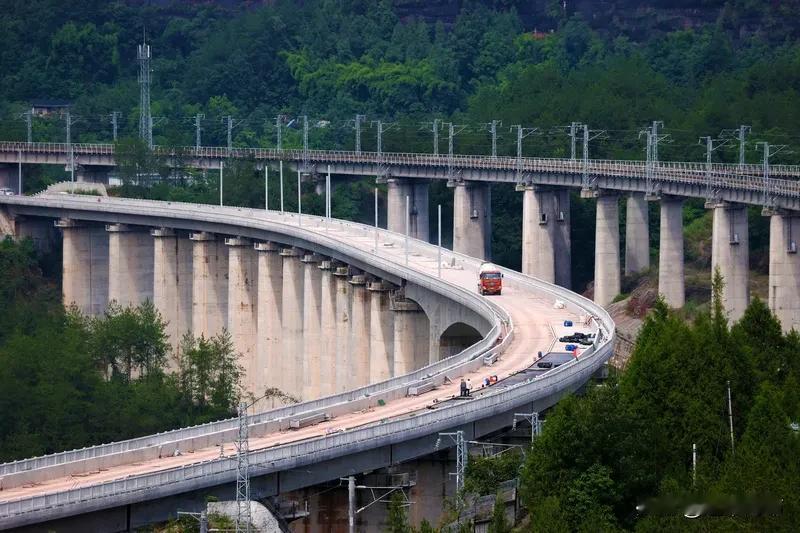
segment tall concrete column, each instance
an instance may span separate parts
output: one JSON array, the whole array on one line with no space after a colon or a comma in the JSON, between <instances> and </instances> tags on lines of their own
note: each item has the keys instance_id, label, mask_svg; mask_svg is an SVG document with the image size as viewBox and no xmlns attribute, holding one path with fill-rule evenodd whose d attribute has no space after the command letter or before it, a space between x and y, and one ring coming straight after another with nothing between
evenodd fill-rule
<instances>
[{"instance_id":1,"label":"tall concrete column","mask_svg":"<svg viewBox=\"0 0 800 533\"><path fill-rule=\"evenodd\" d=\"M374 383L386 380L392 377L394 364L393 360L394 326L394 313L391 308L389 291L392 287L386 282L377 281L369 283L368 287L370 295L370 330L369 334L370 344L369 348L370 358L370 368L369 383Z\"/></svg>"},{"instance_id":2,"label":"tall concrete column","mask_svg":"<svg viewBox=\"0 0 800 533\"><path fill-rule=\"evenodd\" d=\"M347 388L351 388L368 385L370 376L370 294L366 287L367 281L366 276L362 274L352 276L349 281L352 287L351 294L350 348L351 358L351 375L353 379Z\"/></svg>"},{"instance_id":3,"label":"tall concrete column","mask_svg":"<svg viewBox=\"0 0 800 533\"><path fill-rule=\"evenodd\" d=\"M643 193L631 193L628 197L626 203L626 237L625 260L625 274L629 275L647 270L650 266L650 256L648 210L648 204Z\"/></svg>"},{"instance_id":4,"label":"tall concrete column","mask_svg":"<svg viewBox=\"0 0 800 533\"><path fill-rule=\"evenodd\" d=\"M282 328L282 291L283 287L282 258L278 252L278 247L271 243L266 242L253 244L258 256L258 264L257 345L257 353L255 367L260 373L260 379L265 388L272 387L280 387L282 380L281 334Z\"/></svg>"},{"instance_id":5,"label":"tall concrete column","mask_svg":"<svg viewBox=\"0 0 800 533\"><path fill-rule=\"evenodd\" d=\"M202 336L209 338L221 333L227 326L228 296L228 249L213 233L200 232L190 234L192 245L192 327L193 335L197 337Z\"/></svg>"},{"instance_id":6,"label":"tall concrete column","mask_svg":"<svg viewBox=\"0 0 800 533\"><path fill-rule=\"evenodd\" d=\"M153 238L148 232L122 224L110 224L105 227L109 234L109 301L116 301L120 306L138 305L147 300L153 300L154 251Z\"/></svg>"},{"instance_id":7,"label":"tall concrete column","mask_svg":"<svg viewBox=\"0 0 800 533\"><path fill-rule=\"evenodd\" d=\"M332 395L336 392L336 384L337 326L336 303L336 285L333 273L336 267L332 261L322 261L319 266L321 277L320 286L321 284L320 305L321 309L320 326L321 346L320 365L322 369L320 377L320 397Z\"/></svg>"},{"instance_id":8,"label":"tall concrete column","mask_svg":"<svg viewBox=\"0 0 800 533\"><path fill-rule=\"evenodd\" d=\"M594 289L594 301L600 305L608 305L621 292L620 268L618 195L602 192L597 198L596 229L595 272Z\"/></svg>"},{"instance_id":9,"label":"tall concrete column","mask_svg":"<svg viewBox=\"0 0 800 533\"><path fill-rule=\"evenodd\" d=\"M569 189L565 188L557 189L554 195L555 207L554 211L555 217L555 229L554 233L555 239L555 274L556 284L566 288L571 288L571 218L570 210L571 206Z\"/></svg>"},{"instance_id":10,"label":"tall concrete column","mask_svg":"<svg viewBox=\"0 0 800 533\"><path fill-rule=\"evenodd\" d=\"M746 207L740 204L718 203L713 206L712 247L712 276L718 267L724 282L722 293L722 303L729 317L733 322L739 320L749 304L749 245L747 211Z\"/></svg>"},{"instance_id":11,"label":"tall concrete column","mask_svg":"<svg viewBox=\"0 0 800 533\"><path fill-rule=\"evenodd\" d=\"M192 243L184 236L178 236L173 230L166 228L151 229L154 247L153 288L153 304L167 323L166 330L173 348L173 360L170 364L171 369L176 370L179 366L180 345L182 336L192 330Z\"/></svg>"},{"instance_id":12,"label":"tall concrete column","mask_svg":"<svg viewBox=\"0 0 800 533\"><path fill-rule=\"evenodd\" d=\"M280 253L283 258L282 323L282 348L281 352L282 368L281 374L284 392L301 400L303 392L303 378L302 374L304 367L303 338L303 266L300 260L300 253L294 248L283 248Z\"/></svg>"},{"instance_id":13,"label":"tall concrete column","mask_svg":"<svg viewBox=\"0 0 800 533\"><path fill-rule=\"evenodd\" d=\"M793 328L800 332L800 256L797 242L800 235L800 217L795 213L778 212L772 211L770 218L769 292L769 306L780 321L783 329L786 333Z\"/></svg>"},{"instance_id":14,"label":"tall concrete column","mask_svg":"<svg viewBox=\"0 0 800 533\"><path fill-rule=\"evenodd\" d=\"M481 259L491 259L491 213L489 184L480 182L468 182L460 181L454 183L454 215L453 238L453 251Z\"/></svg>"},{"instance_id":15,"label":"tall concrete column","mask_svg":"<svg viewBox=\"0 0 800 533\"><path fill-rule=\"evenodd\" d=\"M387 183L387 226L389 230L405 234L405 216L406 197L409 197L409 236L429 242L429 181L424 179L408 178L388 178Z\"/></svg>"},{"instance_id":16,"label":"tall concrete column","mask_svg":"<svg viewBox=\"0 0 800 533\"><path fill-rule=\"evenodd\" d=\"M323 346L321 334L322 272L319 267L321 257L311 254L306 254L302 260L304 267L304 276L303 289L304 293L303 312L303 343L304 348L303 369L303 400L312 400L321 397L321 374L329 370L321 366Z\"/></svg>"},{"instance_id":17,"label":"tall concrete column","mask_svg":"<svg viewBox=\"0 0 800 533\"><path fill-rule=\"evenodd\" d=\"M393 352L393 377L403 375L428 364L429 360L429 325L425 314L415 302L403 298L399 296L393 299L391 308L394 313Z\"/></svg>"},{"instance_id":18,"label":"tall concrete column","mask_svg":"<svg viewBox=\"0 0 800 533\"><path fill-rule=\"evenodd\" d=\"M84 314L94 316L101 314L105 311L108 301L109 273L108 235L103 227L86 226L69 219L61 219L56 222L56 227L60 228L63 236L62 281L63 302L65 306L75 305Z\"/></svg>"},{"instance_id":19,"label":"tall concrete column","mask_svg":"<svg viewBox=\"0 0 800 533\"><path fill-rule=\"evenodd\" d=\"M556 280L555 259L555 240L556 228L555 211L556 197L553 191L533 185L526 185L523 190L522 243L522 273L554 284Z\"/></svg>"},{"instance_id":20,"label":"tall concrete column","mask_svg":"<svg viewBox=\"0 0 800 533\"><path fill-rule=\"evenodd\" d=\"M257 256L250 240L243 238L226 238L225 243L228 248L228 329L234 349L239 354L239 361L244 373L243 383L246 390L258 397L263 393L264 385L256 360L257 344L257 298L258 294L257 279Z\"/></svg>"},{"instance_id":21,"label":"tall concrete column","mask_svg":"<svg viewBox=\"0 0 800 533\"><path fill-rule=\"evenodd\" d=\"M350 341L351 299L352 286L348 282L349 268L340 266L334 272L334 280L336 292L336 340L335 363L335 389L337 393L347 390L348 386L352 381L353 364L354 358L351 358Z\"/></svg>"},{"instance_id":22,"label":"tall concrete column","mask_svg":"<svg viewBox=\"0 0 800 533\"><path fill-rule=\"evenodd\" d=\"M659 273L659 292L664 298L667 305L675 309L682 308L685 302L683 218L682 213L683 202L682 198L663 196L661 200L660 215Z\"/></svg>"}]
</instances>

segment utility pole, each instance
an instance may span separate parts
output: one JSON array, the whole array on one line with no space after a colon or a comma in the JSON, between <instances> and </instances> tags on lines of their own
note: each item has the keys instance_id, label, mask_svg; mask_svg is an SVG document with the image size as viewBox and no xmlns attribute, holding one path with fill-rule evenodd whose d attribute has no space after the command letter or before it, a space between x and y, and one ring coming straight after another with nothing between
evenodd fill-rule
<instances>
[{"instance_id":1,"label":"utility pole","mask_svg":"<svg viewBox=\"0 0 800 533\"><path fill-rule=\"evenodd\" d=\"M443 126L447 126L448 130L448 180L452 180L454 177L454 142L455 136L466 130L467 126L463 125L455 124L451 122L442 123Z\"/></svg>"},{"instance_id":2,"label":"utility pole","mask_svg":"<svg viewBox=\"0 0 800 533\"><path fill-rule=\"evenodd\" d=\"M669 140L670 134L658 134L658 127L664 128L664 121L653 121L651 126L643 129L639 132L639 137L645 136L647 141L646 178L646 195L657 196L656 175L656 169L658 162L658 143Z\"/></svg>"},{"instance_id":3,"label":"utility pole","mask_svg":"<svg viewBox=\"0 0 800 533\"><path fill-rule=\"evenodd\" d=\"M379 175L381 176L386 172L382 165L383 161L383 140L382 138L384 133L392 129L396 126L396 123L385 123L380 120L371 121L371 125L376 126L377 140L377 160L379 168Z\"/></svg>"},{"instance_id":4,"label":"utility pole","mask_svg":"<svg viewBox=\"0 0 800 533\"><path fill-rule=\"evenodd\" d=\"M437 210L438 214L438 222L437 226L438 236L437 256L438 260L437 269L438 277L441 278L442 254L442 230L441 226L442 218L441 204L438 204Z\"/></svg>"},{"instance_id":5,"label":"utility pole","mask_svg":"<svg viewBox=\"0 0 800 533\"><path fill-rule=\"evenodd\" d=\"M745 159L746 137L751 131L751 126L741 125L736 131L739 143L739 166L742 167L745 165Z\"/></svg>"},{"instance_id":6,"label":"utility pole","mask_svg":"<svg viewBox=\"0 0 800 533\"><path fill-rule=\"evenodd\" d=\"M441 119L434 119L432 123L433 141L433 151L434 155L439 155L439 131L442 122Z\"/></svg>"},{"instance_id":7,"label":"utility pole","mask_svg":"<svg viewBox=\"0 0 800 533\"><path fill-rule=\"evenodd\" d=\"M455 432L446 432L440 433L435 445L435 449L440 448L442 437L448 438L456 445L456 472L449 474L456 477L456 493L460 492L463 488L465 476L465 471L468 460L467 442L464 438L464 433L461 429Z\"/></svg>"},{"instance_id":8,"label":"utility pole","mask_svg":"<svg viewBox=\"0 0 800 533\"><path fill-rule=\"evenodd\" d=\"M26 123L27 137L27 143L32 143L32 118L33 114L31 109L28 109L23 115L25 119Z\"/></svg>"},{"instance_id":9,"label":"utility pole","mask_svg":"<svg viewBox=\"0 0 800 533\"><path fill-rule=\"evenodd\" d=\"M502 121L496 120L492 120L491 122L486 124L491 134L492 140L492 158L497 158L497 127L502 125Z\"/></svg>"},{"instance_id":10,"label":"utility pole","mask_svg":"<svg viewBox=\"0 0 800 533\"><path fill-rule=\"evenodd\" d=\"M763 203L764 207L774 207L774 199L771 193L770 172L770 157L778 153L787 149L789 145L773 145L767 142L759 142L755 144L757 147L761 146L763 150L763 160L762 164L763 168L763 192L764 198Z\"/></svg>"},{"instance_id":11,"label":"utility pole","mask_svg":"<svg viewBox=\"0 0 800 533\"><path fill-rule=\"evenodd\" d=\"M376 255L378 254L379 236L379 217L378 206L379 208L378 199L378 189L376 186L374 189L374 251Z\"/></svg>"},{"instance_id":12,"label":"utility pole","mask_svg":"<svg viewBox=\"0 0 800 533\"><path fill-rule=\"evenodd\" d=\"M199 150L201 146L201 132L202 130L201 125L201 121L205 118L205 114L198 113L195 117L196 141L196 149Z\"/></svg>"},{"instance_id":13,"label":"utility pole","mask_svg":"<svg viewBox=\"0 0 800 533\"><path fill-rule=\"evenodd\" d=\"M227 136L226 138L227 142L226 147L227 145L227 154L230 158L232 147L232 138L233 122L233 118L231 115L227 115L222 118L223 123L226 123L227 131Z\"/></svg>"},{"instance_id":14,"label":"utility pole","mask_svg":"<svg viewBox=\"0 0 800 533\"><path fill-rule=\"evenodd\" d=\"M697 459L697 448L696 443L692 443L692 480L693 488L696 484Z\"/></svg>"},{"instance_id":15,"label":"utility pole","mask_svg":"<svg viewBox=\"0 0 800 533\"><path fill-rule=\"evenodd\" d=\"M280 151L282 150L282 123L285 118L285 115L280 115L280 114L276 116L276 121L277 143L277 150Z\"/></svg>"},{"instance_id":16,"label":"utility pole","mask_svg":"<svg viewBox=\"0 0 800 533\"><path fill-rule=\"evenodd\" d=\"M361 126L362 122L366 119L366 115L360 114L356 114L354 121L354 127L356 134L355 150L356 154L361 154Z\"/></svg>"},{"instance_id":17,"label":"utility pole","mask_svg":"<svg viewBox=\"0 0 800 533\"><path fill-rule=\"evenodd\" d=\"M716 150L728 144L730 139L722 138L715 139L710 136L706 136L699 139L699 144L705 144L706 150L706 176L707 186L706 194L707 200L712 201L716 198L718 187L713 174L712 163L712 153Z\"/></svg>"},{"instance_id":18,"label":"utility pole","mask_svg":"<svg viewBox=\"0 0 800 533\"><path fill-rule=\"evenodd\" d=\"M223 174L224 160L220 158L219 177L219 205L222 206L223 204Z\"/></svg>"},{"instance_id":19,"label":"utility pole","mask_svg":"<svg viewBox=\"0 0 800 533\"><path fill-rule=\"evenodd\" d=\"M151 55L151 49L144 38L142 44L138 46L137 58L139 62L140 108L139 135L149 149L153 149L152 126L152 122L150 100L151 71L150 65Z\"/></svg>"},{"instance_id":20,"label":"utility pole","mask_svg":"<svg viewBox=\"0 0 800 533\"><path fill-rule=\"evenodd\" d=\"M727 384L727 397L729 420L731 447L732 454L735 453L734 434L733 423L732 406L731 393L730 382L728 379Z\"/></svg>"},{"instance_id":21,"label":"utility pole","mask_svg":"<svg viewBox=\"0 0 800 533\"><path fill-rule=\"evenodd\" d=\"M539 128L525 128L520 125L514 125L510 127L510 132L516 129L517 135L517 160L516 164L517 168L517 181L522 182L523 170L522 147L522 142L524 138L537 132Z\"/></svg>"},{"instance_id":22,"label":"utility pole","mask_svg":"<svg viewBox=\"0 0 800 533\"><path fill-rule=\"evenodd\" d=\"M283 162L282 159L279 163L279 174L280 180L279 184L280 202L280 211L282 215L284 212L284 189L283 166Z\"/></svg>"},{"instance_id":23,"label":"utility pole","mask_svg":"<svg viewBox=\"0 0 800 533\"><path fill-rule=\"evenodd\" d=\"M582 125L577 122L572 122L570 126L569 132L570 140L570 155L571 153L570 159L575 161L576 157L576 139L577 129Z\"/></svg>"},{"instance_id":24,"label":"utility pole","mask_svg":"<svg viewBox=\"0 0 800 533\"><path fill-rule=\"evenodd\" d=\"M349 533L355 533L355 495L356 491L355 486L355 477L351 475L348 478L348 517Z\"/></svg>"},{"instance_id":25,"label":"utility pole","mask_svg":"<svg viewBox=\"0 0 800 533\"><path fill-rule=\"evenodd\" d=\"M583 134L583 146L582 169L582 182L584 190L589 190L594 189L596 178L590 177L588 160L589 162L589 142L595 139L606 136L606 130L592 130L590 131L587 124L582 124Z\"/></svg>"},{"instance_id":26,"label":"utility pole","mask_svg":"<svg viewBox=\"0 0 800 533\"><path fill-rule=\"evenodd\" d=\"M410 198L407 194L405 197L405 265L408 266L409 256L409 243L410 221Z\"/></svg>"},{"instance_id":27,"label":"utility pole","mask_svg":"<svg viewBox=\"0 0 800 533\"><path fill-rule=\"evenodd\" d=\"M308 173L309 163L309 155L308 151L309 147L309 143L308 136L309 133L308 116L303 114L303 170Z\"/></svg>"},{"instance_id":28,"label":"utility pole","mask_svg":"<svg viewBox=\"0 0 800 533\"><path fill-rule=\"evenodd\" d=\"M74 174L74 155L71 138L71 128L75 121L71 114L70 110L67 110L65 118L65 133L67 149L67 161L74 189L74 183L75 179Z\"/></svg>"},{"instance_id":29,"label":"utility pole","mask_svg":"<svg viewBox=\"0 0 800 533\"><path fill-rule=\"evenodd\" d=\"M663 138L659 138L658 129L659 127L663 128L664 126L663 121L652 121L652 141L651 156L653 164L657 165L659 160L658 153L658 144L660 140L663 140Z\"/></svg>"},{"instance_id":30,"label":"utility pole","mask_svg":"<svg viewBox=\"0 0 800 533\"><path fill-rule=\"evenodd\" d=\"M113 141L116 142L118 138L118 120L121 114L117 111L113 111L110 116L112 125L112 133Z\"/></svg>"},{"instance_id":31,"label":"utility pole","mask_svg":"<svg viewBox=\"0 0 800 533\"><path fill-rule=\"evenodd\" d=\"M534 412L530 413L514 413L512 425L512 430L516 429L518 419L527 420L531 425L531 443L533 443L534 439L541 434L541 423L538 412Z\"/></svg>"}]
</instances>

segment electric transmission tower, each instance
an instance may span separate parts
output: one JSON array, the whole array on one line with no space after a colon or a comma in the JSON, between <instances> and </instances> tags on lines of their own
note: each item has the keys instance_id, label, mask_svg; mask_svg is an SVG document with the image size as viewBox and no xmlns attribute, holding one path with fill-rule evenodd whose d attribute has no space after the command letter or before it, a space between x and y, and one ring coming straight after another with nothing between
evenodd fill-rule
<instances>
[{"instance_id":1,"label":"electric transmission tower","mask_svg":"<svg viewBox=\"0 0 800 533\"><path fill-rule=\"evenodd\" d=\"M454 164L454 137L467 129L467 125L461 125L450 122L447 123L442 123L442 126L447 126L448 130L448 172L447 176L448 181L452 181L455 175Z\"/></svg>"},{"instance_id":2,"label":"electric transmission tower","mask_svg":"<svg viewBox=\"0 0 800 533\"><path fill-rule=\"evenodd\" d=\"M662 142L668 142L670 138L670 134L658 134L658 127L664 128L664 121L653 121L651 126L640 131L639 137L645 136L647 141L647 146L646 151L647 155L646 162L646 195L653 196L657 196L659 187L657 186L656 173L659 159L658 154L658 144Z\"/></svg>"},{"instance_id":3,"label":"electric transmission tower","mask_svg":"<svg viewBox=\"0 0 800 533\"><path fill-rule=\"evenodd\" d=\"M151 67L150 68L151 51L150 46L146 43L146 39L143 39L143 43L138 46L138 52L137 57L139 64L140 106L139 135L149 149L153 149L152 126L152 122L150 102Z\"/></svg>"},{"instance_id":4,"label":"electric transmission tower","mask_svg":"<svg viewBox=\"0 0 800 533\"><path fill-rule=\"evenodd\" d=\"M238 433L236 442L237 466L236 494L237 510L237 516L235 525L237 533L250 532L251 528L250 497L249 464L249 446L248 423L247 405L243 401L238 408Z\"/></svg>"}]
</instances>

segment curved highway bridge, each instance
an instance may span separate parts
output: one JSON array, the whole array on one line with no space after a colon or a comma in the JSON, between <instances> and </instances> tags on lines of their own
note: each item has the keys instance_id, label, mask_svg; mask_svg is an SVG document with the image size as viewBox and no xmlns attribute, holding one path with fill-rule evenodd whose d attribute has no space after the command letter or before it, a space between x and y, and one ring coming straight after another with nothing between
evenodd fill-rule
<instances>
[{"instance_id":1,"label":"curved highway bridge","mask_svg":"<svg viewBox=\"0 0 800 533\"><path fill-rule=\"evenodd\" d=\"M315 386L297 389L309 401L249 415L249 472L253 480L253 498L273 495L359 472L392 465L433 452L439 431L462 429L470 439L510 426L514 411L540 411L586 383L611 355L615 326L603 308L568 290L506 269L502 297L480 297L475 289L480 261L395 232L327 218L248 209L62 194L41 194L35 197L1 197L0 207L6 214L6 226L19 229L26 223L56 219L65 239L65 293L78 274L69 270L68 254L80 252L71 233L83 225L107 224L108 239L121 239L133 228L147 228L154 241L177 232L192 232L196 251L208 235L227 236L230 291L239 291L234 270L242 267L240 249L259 254L256 270L259 287L263 281L261 255L279 252L284 262L284 287L293 264L341 273L354 289L365 284L377 292L390 288L394 319L393 353L385 360L385 345L367 345L366 361L357 349L360 337L383 339L380 311L371 315L372 327L358 331L349 353L325 348L311 358L307 343L333 342L324 335L326 302L298 312L283 293L283 317L294 313L307 326L321 327L321 340L283 339L301 355L276 370L280 379L297 384L310 380ZM237 418L146 437L0 465L0 529L120 510L125 527L136 527L174 512L176 497L207 494L219 489L232 498L237 464L233 445L238 429ZM454 355L432 342L428 361L419 362L418 332L400 319L404 310L422 308L430 321L430 331L457 322L471 324L481 339ZM544 374L533 369L538 352L564 351L557 338L566 331L595 333L595 343L569 362ZM138 281L130 271L136 248L129 253L110 245L111 254L121 254L107 271L109 289L136 298L113 284L115 276L135 289ZM464 401L457 398L460 376L478 383L491 374L501 380ZM251 313L246 319L227 315L235 343L253 333L243 323L262 325ZM254 363L243 362L249 374L257 373L261 365L276 364L275 359L260 359L256 349ZM351 328L360 325L356 299L349 301ZM291 336L293 327L283 323L284 335ZM247 383L256 387L259 379L249 376ZM572 320L576 327L564 328L564 320ZM364 385L350 391L347 382ZM363 375L363 368L379 368ZM258 288L256 306L262 302Z\"/></svg>"}]
</instances>

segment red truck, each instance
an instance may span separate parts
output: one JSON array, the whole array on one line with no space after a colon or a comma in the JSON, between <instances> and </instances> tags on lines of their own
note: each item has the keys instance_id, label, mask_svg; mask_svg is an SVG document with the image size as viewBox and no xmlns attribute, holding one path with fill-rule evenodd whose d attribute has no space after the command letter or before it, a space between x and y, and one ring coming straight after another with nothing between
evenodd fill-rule
<instances>
[{"instance_id":1,"label":"red truck","mask_svg":"<svg viewBox=\"0 0 800 533\"><path fill-rule=\"evenodd\" d=\"M479 270L478 291L481 295L500 295L502 291L502 281L503 275L497 266L490 263L486 262L481 265Z\"/></svg>"}]
</instances>

